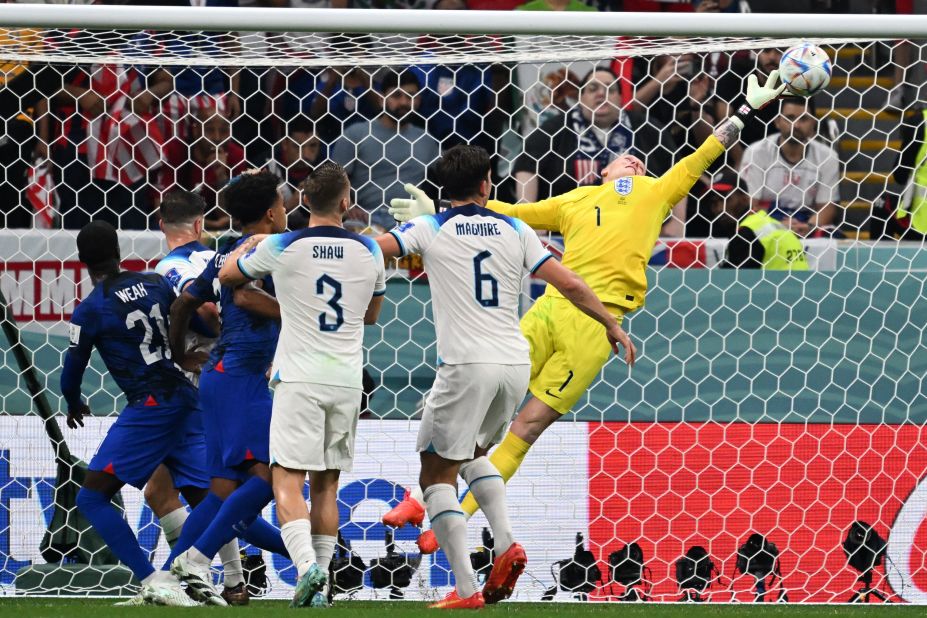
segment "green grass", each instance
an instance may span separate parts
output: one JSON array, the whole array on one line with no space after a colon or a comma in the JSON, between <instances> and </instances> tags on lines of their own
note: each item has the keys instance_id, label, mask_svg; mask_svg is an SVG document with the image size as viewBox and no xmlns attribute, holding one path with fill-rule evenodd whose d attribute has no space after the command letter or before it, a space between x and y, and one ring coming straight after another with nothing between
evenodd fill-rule
<instances>
[{"instance_id":1,"label":"green grass","mask_svg":"<svg viewBox=\"0 0 927 618\"><path fill-rule=\"evenodd\" d=\"M871 606L779 605L639 604L611 603L515 603L509 602L485 609L480 613L500 616L545 617L619 616L623 618L698 618L702 616L748 617L773 616L796 618L835 616L870 616L883 615L887 608ZM96 599L44 599L0 598L0 615L11 618L83 618L97 618L130 616L151 617L182 613L187 615L198 614L268 618L320 610L290 610L284 601L255 602L250 607L236 608L214 608L112 607L112 600ZM379 618L389 616L428 615L424 603L395 602L342 601L324 613L325 617ZM896 606L890 610L895 617L899 612L906 616L924 615L924 607Z\"/></svg>"}]
</instances>

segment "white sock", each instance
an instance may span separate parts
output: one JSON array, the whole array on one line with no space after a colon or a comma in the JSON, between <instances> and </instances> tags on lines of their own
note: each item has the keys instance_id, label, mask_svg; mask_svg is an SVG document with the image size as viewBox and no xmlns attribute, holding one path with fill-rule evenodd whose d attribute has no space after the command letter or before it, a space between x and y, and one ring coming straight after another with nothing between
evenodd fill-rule
<instances>
[{"instance_id":1,"label":"white sock","mask_svg":"<svg viewBox=\"0 0 927 618\"><path fill-rule=\"evenodd\" d=\"M185 552L188 559L193 562L203 567L209 569L212 563L212 559L206 556L194 547L192 547Z\"/></svg>"},{"instance_id":2,"label":"white sock","mask_svg":"<svg viewBox=\"0 0 927 618\"><path fill-rule=\"evenodd\" d=\"M239 548L238 539L236 538L220 548L218 554L223 567L223 582L225 587L229 588L233 588L239 584L244 582L243 570Z\"/></svg>"},{"instance_id":3,"label":"white sock","mask_svg":"<svg viewBox=\"0 0 927 618\"><path fill-rule=\"evenodd\" d=\"M171 575L169 571L159 570L155 570L153 573L141 580L141 585L146 585L158 583L179 583L173 575Z\"/></svg>"},{"instance_id":4,"label":"white sock","mask_svg":"<svg viewBox=\"0 0 927 618\"><path fill-rule=\"evenodd\" d=\"M435 484L424 490L424 499L431 526L440 545L447 556L455 577L458 596L463 599L472 596L478 589L478 583L470 561L467 545L466 522L459 504L455 487L449 484Z\"/></svg>"},{"instance_id":5,"label":"white sock","mask_svg":"<svg viewBox=\"0 0 927 618\"><path fill-rule=\"evenodd\" d=\"M424 506L425 501L421 487L417 483L414 486L410 488L410 497L415 500L420 504Z\"/></svg>"},{"instance_id":6,"label":"white sock","mask_svg":"<svg viewBox=\"0 0 927 618\"><path fill-rule=\"evenodd\" d=\"M299 578L306 573L312 564L316 563L316 557L313 547L310 523L308 519L297 519L281 526L281 536L293 563L297 568Z\"/></svg>"},{"instance_id":7,"label":"white sock","mask_svg":"<svg viewBox=\"0 0 927 618\"><path fill-rule=\"evenodd\" d=\"M337 540L336 536L312 534L311 536L313 549L316 556L316 562L323 571L323 572L328 573Z\"/></svg>"},{"instance_id":8,"label":"white sock","mask_svg":"<svg viewBox=\"0 0 927 618\"><path fill-rule=\"evenodd\" d=\"M497 556L506 551L514 542L510 521L508 516L505 484L497 468L484 456L463 464L460 468L460 475L468 484L471 492L479 504L489 523L493 534L495 552Z\"/></svg>"},{"instance_id":9,"label":"white sock","mask_svg":"<svg viewBox=\"0 0 927 618\"><path fill-rule=\"evenodd\" d=\"M159 521L166 541L172 549L181 532L183 526L188 516L188 510L184 507L180 507L162 517Z\"/></svg>"}]
</instances>

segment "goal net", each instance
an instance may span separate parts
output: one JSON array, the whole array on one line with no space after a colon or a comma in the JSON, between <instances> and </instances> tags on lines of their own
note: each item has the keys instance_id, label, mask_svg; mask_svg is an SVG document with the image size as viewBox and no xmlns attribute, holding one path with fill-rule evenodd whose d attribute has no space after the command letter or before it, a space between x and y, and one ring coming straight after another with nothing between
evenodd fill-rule
<instances>
[{"instance_id":1,"label":"goal net","mask_svg":"<svg viewBox=\"0 0 927 618\"><path fill-rule=\"evenodd\" d=\"M643 354L633 369L613 358L574 409L543 434L508 487L512 526L530 561L514 598L752 601L844 602L866 585L897 601L927 602L927 483L925 295L924 184L923 42L886 39L880 16L868 16L869 27L842 15L819 29L818 20L765 16L686 16L682 21L703 36L679 36L680 21L652 15L321 11L70 7L0 6L0 112L5 128L0 146L0 288L29 359L3 339L0 390L0 594L131 594L136 586L74 512L73 484L125 401L96 355L82 385L94 415L81 430L66 429L58 385L70 314L92 286L76 255L75 232L92 219L118 225L125 269L150 269L168 250L156 214L162 195L176 187L198 192L208 203L206 243L212 246L237 232L223 208L221 188L244 169L262 167L279 175L292 229L307 223L300 185L315 165L329 158L346 166L355 192L345 227L372 235L392 226L384 205L409 181L440 197L429 166L443 149L462 142L484 146L492 155L495 197L532 202L600 181L603 165L625 151L644 158L650 175L659 175L700 143L742 93L747 75L774 70L784 49L806 40L825 47L835 66L829 86L811 101L762 111L734 148L676 205L649 260L647 305L626 317L625 326ZM415 527L396 530L393 544L379 519L419 476L414 434L437 364L429 287L415 258L392 263L381 323L365 331L369 403L359 423L354 471L343 478L339 494L342 538L364 565L341 556L344 586L357 598L438 598L452 585L446 556L417 554ZM810 271L723 268L726 246L750 200L799 232ZM169 553L157 519L140 492L127 487L120 492L126 518L158 567ZM290 597L296 573L287 559L263 553L269 597ZM484 517L478 513L468 524L475 565L485 564ZM528 279L522 308L527 309L544 288ZM539 232L556 253L564 249L559 234ZM43 397L55 415L49 424L41 414ZM53 425L58 424L71 457L63 453ZM273 504L263 514L277 524Z\"/></svg>"}]
</instances>

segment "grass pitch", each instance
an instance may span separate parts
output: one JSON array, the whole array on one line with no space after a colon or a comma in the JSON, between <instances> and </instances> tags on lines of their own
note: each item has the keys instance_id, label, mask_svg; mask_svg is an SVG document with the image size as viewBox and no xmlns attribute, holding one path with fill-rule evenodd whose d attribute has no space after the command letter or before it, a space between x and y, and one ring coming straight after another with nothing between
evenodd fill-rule
<instances>
[{"instance_id":1,"label":"grass pitch","mask_svg":"<svg viewBox=\"0 0 927 618\"><path fill-rule=\"evenodd\" d=\"M861 606L787 605L769 604L765 605L673 604L652 603L644 604L610 603L504 603L481 611L479 615L514 616L527 618L605 616L619 616L623 618L699 618L703 616L746 617L774 616L788 618L811 618L836 616L861 617L885 616L887 610L894 616L924 616L924 607L896 605L890 608L875 605ZM99 618L133 616L149 618L179 614L261 618L276 618L308 612L317 614L319 610L290 610L284 601L257 601L247 607L225 608L206 607L196 608L130 607L113 607L113 600L99 599L0 598L0 615L10 618ZM429 612L424 602L342 601L322 614L327 618L378 618L394 616L441 615L438 611ZM469 612L455 612L451 615L473 615Z\"/></svg>"}]
</instances>

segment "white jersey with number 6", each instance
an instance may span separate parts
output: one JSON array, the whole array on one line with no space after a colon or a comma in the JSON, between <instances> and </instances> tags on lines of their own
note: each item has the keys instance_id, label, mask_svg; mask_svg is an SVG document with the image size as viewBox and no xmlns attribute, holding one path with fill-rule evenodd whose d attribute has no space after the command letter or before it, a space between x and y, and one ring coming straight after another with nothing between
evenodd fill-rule
<instances>
[{"instance_id":1,"label":"white jersey with number 6","mask_svg":"<svg viewBox=\"0 0 927 618\"><path fill-rule=\"evenodd\" d=\"M239 259L238 265L243 275L255 279L272 274L281 312L282 326L272 368L272 382L305 382L361 389L363 362L363 319L372 296L385 294L384 261L379 247L372 239L332 226L317 226L267 237L249 253Z\"/></svg>"},{"instance_id":2,"label":"white jersey with number 6","mask_svg":"<svg viewBox=\"0 0 927 618\"><path fill-rule=\"evenodd\" d=\"M474 363L529 364L529 347L519 327L519 296L523 278L527 272L533 273L552 255L544 248L534 231L520 220L498 214L474 204L447 209L439 214L418 217L391 231L403 254L414 253L421 255L429 278L436 326L438 357L439 364L453 365Z\"/></svg>"}]
</instances>

